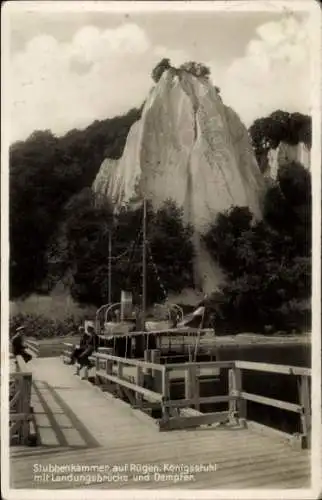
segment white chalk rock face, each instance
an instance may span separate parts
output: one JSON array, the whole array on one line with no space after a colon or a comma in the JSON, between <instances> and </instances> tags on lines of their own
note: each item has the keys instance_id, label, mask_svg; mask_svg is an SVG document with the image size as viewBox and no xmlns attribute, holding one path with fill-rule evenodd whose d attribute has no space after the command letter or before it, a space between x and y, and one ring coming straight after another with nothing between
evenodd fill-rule
<instances>
[{"instance_id":1,"label":"white chalk rock face","mask_svg":"<svg viewBox=\"0 0 322 500\"><path fill-rule=\"evenodd\" d=\"M192 224L195 230L194 241L198 256L196 263L196 280L206 292L214 290L214 280L217 284L222 278L222 273L212 261L200 240L200 235L204 233L213 222L217 214L234 206L248 206L255 216L260 217L260 199L264 184L264 179L259 169L252 150L247 130L235 112L224 105L216 90L210 82L202 78L198 78L185 71L177 71L170 69L163 74L160 80L150 93L144 106L141 119L133 125L129 133L123 155L119 160L104 160L93 186L94 191L100 196L107 197L117 206L128 203L137 205L145 195L157 210L168 198L172 199L183 209L185 222Z\"/></svg>"},{"instance_id":2,"label":"white chalk rock face","mask_svg":"<svg viewBox=\"0 0 322 500\"><path fill-rule=\"evenodd\" d=\"M311 155L310 150L303 142L293 145L281 142L277 148L269 150L267 157L268 159L268 167L266 172L266 176L272 178L270 179L276 180L277 176L278 168L284 165L293 161L301 163L306 169L310 169L311 158L310 157Z\"/></svg>"}]
</instances>

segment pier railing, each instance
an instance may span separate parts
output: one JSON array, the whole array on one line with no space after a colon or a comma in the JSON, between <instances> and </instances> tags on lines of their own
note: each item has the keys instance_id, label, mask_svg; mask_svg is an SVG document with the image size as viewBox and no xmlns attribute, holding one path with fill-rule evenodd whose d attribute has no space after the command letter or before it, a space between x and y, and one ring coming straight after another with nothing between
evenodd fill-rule
<instances>
[{"instance_id":1,"label":"pier railing","mask_svg":"<svg viewBox=\"0 0 322 500\"><path fill-rule=\"evenodd\" d=\"M237 396L238 411L239 417L246 420L247 414L246 402L249 401L270 406L298 414L300 417L301 433L292 437L300 443L302 448L309 448L311 445L311 423L312 419L311 410L310 384L311 373L311 369L302 367L266 363L262 363L243 361L235 361L235 367L231 376L230 392L233 396ZM299 403L296 404L246 392L243 390L242 375L242 370L264 372L297 377L298 397ZM274 431L282 435L281 431Z\"/></svg>"},{"instance_id":2,"label":"pier railing","mask_svg":"<svg viewBox=\"0 0 322 500\"><path fill-rule=\"evenodd\" d=\"M10 372L9 381L9 410L10 432L10 440L11 444L26 445L30 443L32 420L31 396L32 378L32 374L29 368L26 364L21 356L17 356L15 363L16 372Z\"/></svg>"},{"instance_id":3,"label":"pier railing","mask_svg":"<svg viewBox=\"0 0 322 500\"><path fill-rule=\"evenodd\" d=\"M156 350L145 351L145 360L118 357L111 354L111 349L102 348L91 357L95 366L96 384L104 386L121 397L125 397L135 408L142 408L159 409L161 414L159 425L160 430L168 430L206 425L226 423L236 423L242 427L251 427L262 432L270 430L278 434L282 437L299 443L302 448L310 448L311 432L311 406L309 384L311 369L301 367L242 361L215 361L160 364L160 351ZM253 371L292 376L297 376L299 403L292 403L244 391L243 376L244 371ZM301 431L297 434L291 435L248 420L247 415L247 401L288 411L299 415ZM201 385L212 379L214 381L226 371L228 382L228 389L226 394L216 394L217 384L213 384L213 393L208 396L201 396ZM227 403L228 409L224 411L219 411L208 413L201 413L200 408L203 404ZM171 387L180 379L184 385L184 398L174 399L171 393Z\"/></svg>"}]
</instances>

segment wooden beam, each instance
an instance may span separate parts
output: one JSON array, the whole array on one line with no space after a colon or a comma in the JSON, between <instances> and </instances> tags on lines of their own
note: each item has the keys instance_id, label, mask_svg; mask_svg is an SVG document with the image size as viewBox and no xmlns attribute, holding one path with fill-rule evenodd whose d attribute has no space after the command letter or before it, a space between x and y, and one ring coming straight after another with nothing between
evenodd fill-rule
<instances>
[{"instance_id":1,"label":"wooden beam","mask_svg":"<svg viewBox=\"0 0 322 500\"><path fill-rule=\"evenodd\" d=\"M146 398L150 398L155 401L162 401L162 395L155 392L136 385L123 379L119 379L117 376L111 375L106 374L106 372L101 371L97 374L104 380L108 380L116 384L117 385L127 387L127 388L140 393Z\"/></svg>"},{"instance_id":2,"label":"wooden beam","mask_svg":"<svg viewBox=\"0 0 322 500\"><path fill-rule=\"evenodd\" d=\"M274 399L262 396L241 391L242 392L233 391L232 395L239 396L244 399L250 401L264 405L273 406L277 408L286 410L301 414L302 410L302 406L295 404Z\"/></svg>"},{"instance_id":3,"label":"wooden beam","mask_svg":"<svg viewBox=\"0 0 322 500\"><path fill-rule=\"evenodd\" d=\"M223 395L221 396L200 397L198 400L200 404L219 403L228 402L232 400L235 401L239 398L236 394L236 396ZM194 404L194 400L193 398L191 399L180 399L176 400L164 401L164 406L170 408L184 408Z\"/></svg>"},{"instance_id":4,"label":"wooden beam","mask_svg":"<svg viewBox=\"0 0 322 500\"><path fill-rule=\"evenodd\" d=\"M159 430L168 430L183 429L195 427L198 427L202 425L211 425L215 423L221 422L225 422L228 420L229 412L228 411L224 412L219 412L199 415L188 417L171 417L166 420L161 419L159 422Z\"/></svg>"},{"instance_id":5,"label":"wooden beam","mask_svg":"<svg viewBox=\"0 0 322 500\"><path fill-rule=\"evenodd\" d=\"M245 361L239 361L239 360L235 362L236 369L237 368L258 371L283 374L288 375L302 375L311 376L311 369L302 367L282 365L266 363L261 363Z\"/></svg>"},{"instance_id":6,"label":"wooden beam","mask_svg":"<svg viewBox=\"0 0 322 500\"><path fill-rule=\"evenodd\" d=\"M207 368L233 368L235 365L235 361L208 361L204 362L200 362L182 363L173 363L166 365L166 370L169 371L180 369L187 369L191 366L194 366L198 369Z\"/></svg>"},{"instance_id":7,"label":"wooden beam","mask_svg":"<svg viewBox=\"0 0 322 500\"><path fill-rule=\"evenodd\" d=\"M109 360L115 362L119 362L123 363L124 366L141 366L144 368L148 368L158 370L162 372L165 370L165 365L158 364L156 363L146 362L143 360L129 358L125 358L104 354L99 353L95 353L94 352L93 357L98 357L102 359Z\"/></svg>"},{"instance_id":8,"label":"wooden beam","mask_svg":"<svg viewBox=\"0 0 322 500\"><path fill-rule=\"evenodd\" d=\"M28 412L27 414L23 413L14 413L9 415L9 420L12 422L16 422L20 421L27 420L27 421L31 419L32 417L31 413Z\"/></svg>"}]
</instances>

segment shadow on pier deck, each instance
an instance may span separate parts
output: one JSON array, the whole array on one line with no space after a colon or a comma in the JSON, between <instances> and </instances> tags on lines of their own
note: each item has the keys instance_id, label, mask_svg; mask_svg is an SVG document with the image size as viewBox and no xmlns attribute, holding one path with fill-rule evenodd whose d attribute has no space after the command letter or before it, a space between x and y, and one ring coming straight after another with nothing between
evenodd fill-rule
<instances>
[{"instance_id":1,"label":"shadow on pier deck","mask_svg":"<svg viewBox=\"0 0 322 500\"><path fill-rule=\"evenodd\" d=\"M33 385L31 403L41 441L38 447L12 446L10 450L11 488L59 489L80 488L139 489L148 488L152 489L171 488L187 489L300 488L310 488L310 450L292 448L275 435L266 435L238 425L230 424L160 432L158 425L151 417L74 375L71 367L63 364L59 358L38 358L31 362ZM136 465L148 464L150 471L139 470ZM189 471L181 467L180 472L172 470L180 464L190 467ZM74 467L74 471L68 468L59 470L61 465ZM77 466L89 466L81 471ZM201 470L192 470L195 465Z\"/></svg>"}]
</instances>

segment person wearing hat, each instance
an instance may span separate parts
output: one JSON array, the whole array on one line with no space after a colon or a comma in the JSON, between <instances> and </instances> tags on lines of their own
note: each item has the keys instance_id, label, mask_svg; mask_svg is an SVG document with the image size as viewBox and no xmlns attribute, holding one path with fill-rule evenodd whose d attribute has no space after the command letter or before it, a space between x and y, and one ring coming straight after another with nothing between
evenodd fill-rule
<instances>
[{"instance_id":1,"label":"person wearing hat","mask_svg":"<svg viewBox=\"0 0 322 500\"><path fill-rule=\"evenodd\" d=\"M27 364L32 358L32 356L27 352L23 342L23 336L25 332L25 327L21 326L16 329L16 332L11 342L12 348L12 352L15 357L15 358L19 355L23 357L24 360Z\"/></svg>"},{"instance_id":2,"label":"person wearing hat","mask_svg":"<svg viewBox=\"0 0 322 500\"><path fill-rule=\"evenodd\" d=\"M89 366L89 358L92 354L95 350L96 351L99 345L99 338L95 331L94 325L91 324L87 326L87 335L88 333L86 345L82 351L78 358L79 366L75 374L79 374L80 371L84 366L87 370Z\"/></svg>"},{"instance_id":3,"label":"person wearing hat","mask_svg":"<svg viewBox=\"0 0 322 500\"><path fill-rule=\"evenodd\" d=\"M78 330L80 335L80 342L78 346L74 349L71 355L71 364L75 364L75 363L84 350L86 348L89 337L89 335L83 326L80 326Z\"/></svg>"}]
</instances>

